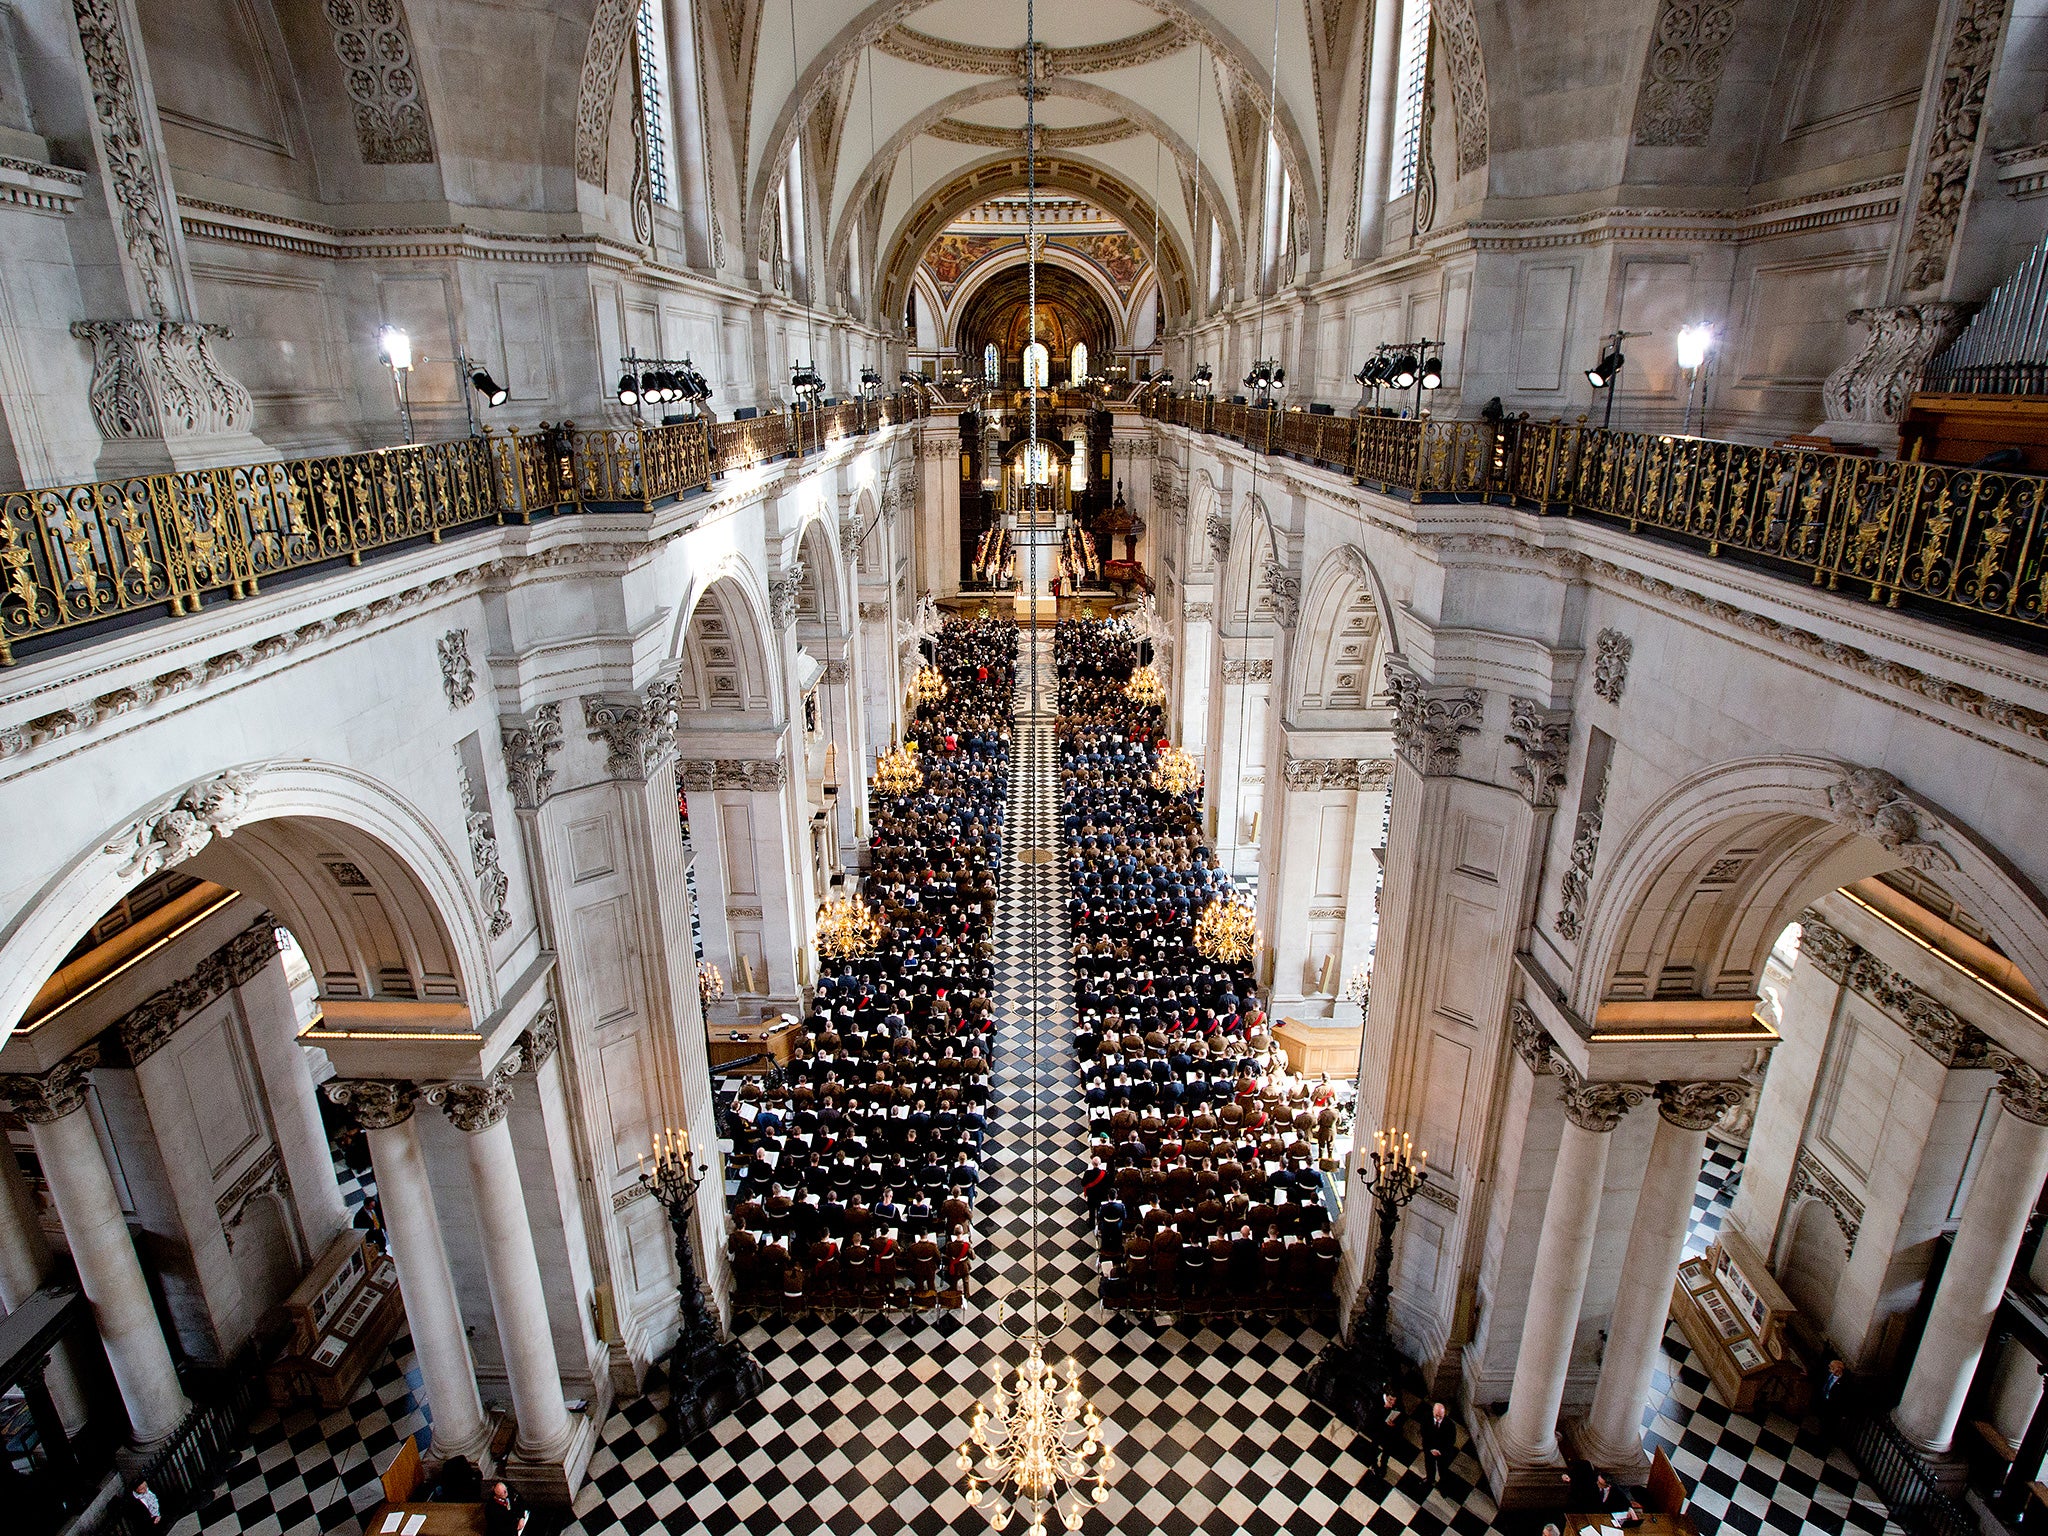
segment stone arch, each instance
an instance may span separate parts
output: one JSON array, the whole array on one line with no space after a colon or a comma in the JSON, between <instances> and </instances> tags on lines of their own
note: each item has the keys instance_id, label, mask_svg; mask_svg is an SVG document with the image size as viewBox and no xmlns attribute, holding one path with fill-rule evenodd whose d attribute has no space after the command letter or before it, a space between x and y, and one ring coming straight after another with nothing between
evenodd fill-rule
<instances>
[{"instance_id":1,"label":"stone arch","mask_svg":"<svg viewBox=\"0 0 2048 1536\"><path fill-rule=\"evenodd\" d=\"M1223 227L1230 256L1231 276L1235 280L1235 220L1223 188L1206 165L1197 162L1192 146L1160 118L1129 97L1085 81L1057 78L1046 81L1048 95L1065 97L1103 107L1131 120L1160 141L1173 155L1183 183L1193 172L1201 207ZM928 107L878 147L869 165L864 169L845 205L849 211L833 230L830 248L831 271L842 272L847 263L853 222L851 214L893 171L910 143L938 121L965 108L1015 96L1016 82L1008 78L967 87ZM1140 194L1138 204L1128 213L1113 209L1141 239L1153 211L1152 200ZM1170 228L1161 209L1161 263L1169 263L1181 257L1177 237L1169 241ZM1184 296L1191 296L1187 270L1175 269L1175 276L1182 280ZM1296 208L1296 225L1309 216L1307 208ZM913 253L912 268L922 256L927 240ZM985 197L1000 189L988 188L979 194ZM885 282L892 263L884 263ZM1014 186L1025 185L1021 175Z\"/></svg>"},{"instance_id":2,"label":"stone arch","mask_svg":"<svg viewBox=\"0 0 2048 1536\"><path fill-rule=\"evenodd\" d=\"M1146 5L1190 33L1248 93L1261 121L1272 113L1283 162L1301 196L1298 224L1312 252L1322 249L1320 178L1310 140L1283 99L1274 112L1266 65L1227 28L1214 21L1206 7L1187 0L1141 0ZM783 103L759 161L748 199L747 229L757 229L797 129L860 52L898 23L908 20L933 0L875 0L847 23L827 45L811 58L795 87ZM839 253L836 244L826 270L836 270ZM1015 92L1016 82L1004 82L1005 92ZM885 291L893 304L893 290Z\"/></svg>"},{"instance_id":3,"label":"stone arch","mask_svg":"<svg viewBox=\"0 0 2048 1536\"><path fill-rule=\"evenodd\" d=\"M1040 269L1054 267L1073 274L1100 300L1110 317L1116 341L1125 347L1132 344L1123 333L1128 296L1118 293L1101 270L1081 256L1047 244L1039 254ZM944 313L948 324L941 333L941 346L952 345L955 351L966 356L958 330L977 294L1006 274L1025 264L1021 252L982 262L966 276Z\"/></svg>"},{"instance_id":4,"label":"stone arch","mask_svg":"<svg viewBox=\"0 0 2048 1536\"><path fill-rule=\"evenodd\" d=\"M1290 669L1289 717L1304 711L1342 711L1372 708L1379 695L1384 657L1398 650L1383 583L1361 550L1345 544L1325 559L1309 584L1295 641L1299 658Z\"/></svg>"},{"instance_id":5,"label":"stone arch","mask_svg":"<svg viewBox=\"0 0 2048 1536\"><path fill-rule=\"evenodd\" d=\"M1237 513L1232 519L1231 536L1217 600L1218 620L1239 637L1255 626L1270 623L1273 617L1268 600L1270 593L1265 576L1266 561L1276 558L1281 547L1280 535L1262 498L1250 490L1239 496Z\"/></svg>"},{"instance_id":6,"label":"stone arch","mask_svg":"<svg viewBox=\"0 0 2048 1536\"><path fill-rule=\"evenodd\" d=\"M679 661L677 707L686 719L695 713L767 714L779 722L781 693L777 682L779 649L775 644L765 597L748 578L753 569L735 557L708 575L691 595L677 629L672 653Z\"/></svg>"},{"instance_id":7,"label":"stone arch","mask_svg":"<svg viewBox=\"0 0 2048 1536\"><path fill-rule=\"evenodd\" d=\"M893 315L905 299L913 272L934 239L960 213L986 198L1026 186L1028 167L1022 155L998 154L967 165L925 196L905 215L883 248L888 253L876 284L884 314ZM1151 226L1151 200L1126 181L1096 163L1069 156L1040 154L1036 184L1042 192L1068 192L1090 200L1134 230ZM1192 312L1194 266L1176 231L1162 221L1158 262L1172 278L1165 289L1171 300L1169 318Z\"/></svg>"},{"instance_id":8,"label":"stone arch","mask_svg":"<svg viewBox=\"0 0 2048 1536\"><path fill-rule=\"evenodd\" d=\"M154 800L111 827L47 883L0 934L0 1017L10 1033L39 990L82 934L135 885L159 868L177 865L262 900L298 939L328 995L464 1002L477 1021L494 1011L498 997L487 926L468 866L467 850L453 847L422 813L387 787L354 769L314 762L240 764Z\"/></svg>"},{"instance_id":9,"label":"stone arch","mask_svg":"<svg viewBox=\"0 0 2048 1536\"><path fill-rule=\"evenodd\" d=\"M798 600L798 621L820 623L828 636L838 640L850 632L844 568L839 549L837 534L820 505L808 515L797 541L798 555L804 565L804 578Z\"/></svg>"},{"instance_id":10,"label":"stone arch","mask_svg":"<svg viewBox=\"0 0 2048 1536\"><path fill-rule=\"evenodd\" d=\"M1189 529L1194 548L1189 567L1222 570L1223 556L1216 548L1211 533L1212 520L1221 516L1222 497L1214 479L1207 469L1196 469L1188 476Z\"/></svg>"},{"instance_id":11,"label":"stone arch","mask_svg":"<svg viewBox=\"0 0 2048 1536\"><path fill-rule=\"evenodd\" d=\"M1817 1197L1809 1194L1798 1201L1785 1224L1786 1237L1775 1266L1778 1279L1798 1309L1799 1316L1811 1321L1817 1333L1825 1328L1853 1245L1841 1226L1841 1218Z\"/></svg>"},{"instance_id":12,"label":"stone arch","mask_svg":"<svg viewBox=\"0 0 2048 1536\"><path fill-rule=\"evenodd\" d=\"M1602 851L1591 890L1585 934L1569 1002L1588 1021L1607 998L1753 997L1771 946L1786 924L1819 894L1902 865L1925 871L1977 917L2030 981L2048 972L2048 902L1997 852L1889 774L1821 758L1790 756L1730 761L1697 772L1666 791Z\"/></svg>"}]
</instances>

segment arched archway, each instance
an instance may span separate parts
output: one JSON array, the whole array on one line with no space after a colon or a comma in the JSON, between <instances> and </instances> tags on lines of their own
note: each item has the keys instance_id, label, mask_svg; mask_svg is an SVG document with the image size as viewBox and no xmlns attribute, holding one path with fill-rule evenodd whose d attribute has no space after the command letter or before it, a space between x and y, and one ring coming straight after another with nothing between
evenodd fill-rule
<instances>
[{"instance_id":1,"label":"arched archway","mask_svg":"<svg viewBox=\"0 0 2048 1536\"><path fill-rule=\"evenodd\" d=\"M1290 668L1288 710L1290 721L1323 712L1348 714L1374 707L1379 697L1384 658L1399 650L1379 577L1361 551L1348 544L1326 558L1309 584L1295 640L1296 656Z\"/></svg>"}]
</instances>

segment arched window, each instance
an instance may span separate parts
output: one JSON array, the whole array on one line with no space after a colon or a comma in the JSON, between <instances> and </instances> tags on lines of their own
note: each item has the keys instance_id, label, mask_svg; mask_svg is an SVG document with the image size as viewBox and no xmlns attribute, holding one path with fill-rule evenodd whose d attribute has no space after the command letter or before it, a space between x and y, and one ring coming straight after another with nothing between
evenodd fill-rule
<instances>
[{"instance_id":1,"label":"arched window","mask_svg":"<svg viewBox=\"0 0 2048 1536\"><path fill-rule=\"evenodd\" d=\"M651 195L657 203L675 206L676 190L670 168L670 134L669 103L671 98L666 14L663 0L640 0L637 30L637 49L642 123L646 144L647 171Z\"/></svg>"},{"instance_id":2,"label":"arched window","mask_svg":"<svg viewBox=\"0 0 2048 1536\"><path fill-rule=\"evenodd\" d=\"M1049 351L1043 343L1031 342L1025 348L1023 354L1023 384L1026 389L1043 389L1047 387L1049 372Z\"/></svg>"},{"instance_id":3,"label":"arched window","mask_svg":"<svg viewBox=\"0 0 2048 1536\"><path fill-rule=\"evenodd\" d=\"M994 388L999 384L999 357L997 347L992 341L985 345L983 357L983 374L985 387Z\"/></svg>"},{"instance_id":4,"label":"arched window","mask_svg":"<svg viewBox=\"0 0 2048 1536\"><path fill-rule=\"evenodd\" d=\"M1089 360L1087 348L1084 342L1076 342L1072 350L1070 365L1071 382L1077 386L1087 381Z\"/></svg>"},{"instance_id":5,"label":"arched window","mask_svg":"<svg viewBox=\"0 0 2048 1536\"><path fill-rule=\"evenodd\" d=\"M1430 0L1405 0L1397 66L1393 150L1388 193L1389 200L1407 195L1414 190L1421 151L1420 135L1423 97L1427 84Z\"/></svg>"}]
</instances>

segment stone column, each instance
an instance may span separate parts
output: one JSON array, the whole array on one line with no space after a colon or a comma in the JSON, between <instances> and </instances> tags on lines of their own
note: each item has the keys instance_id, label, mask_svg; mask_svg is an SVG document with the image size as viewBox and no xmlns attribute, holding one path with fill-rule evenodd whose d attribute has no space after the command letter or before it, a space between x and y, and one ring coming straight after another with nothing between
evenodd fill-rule
<instances>
[{"instance_id":1,"label":"stone column","mask_svg":"<svg viewBox=\"0 0 2048 1536\"><path fill-rule=\"evenodd\" d=\"M1556 1427L1596 1234L1612 1132L1625 1112L1648 1095L1643 1084L1584 1082L1561 1061L1556 1064L1567 1121L1550 1183L1508 1410L1498 1426L1498 1439L1511 1469L1560 1464Z\"/></svg>"},{"instance_id":2,"label":"stone column","mask_svg":"<svg viewBox=\"0 0 2048 1536\"><path fill-rule=\"evenodd\" d=\"M512 1097L510 1087L492 1083L452 1085L445 1090L444 1111L466 1138L465 1149L487 1278L518 1424L516 1451L523 1460L558 1463L566 1458L578 1428L564 1405L557 1359L548 1320L544 1291L506 1114Z\"/></svg>"},{"instance_id":3,"label":"stone column","mask_svg":"<svg viewBox=\"0 0 2048 1536\"><path fill-rule=\"evenodd\" d=\"M2048 1171L2048 1078L2026 1063L2012 1062L2000 1076L2001 1107L1970 1192L1908 1379L1892 1419L1908 1441L1927 1454L1947 1452L2029 1217Z\"/></svg>"},{"instance_id":4,"label":"stone column","mask_svg":"<svg viewBox=\"0 0 2048 1536\"><path fill-rule=\"evenodd\" d=\"M40 1288L51 1271L52 1255L37 1218L32 1192L11 1150L0 1143L0 1306L11 1313ZM77 1377L68 1345L61 1345L53 1353L44 1374L45 1384L67 1432L75 1434L85 1426L90 1408Z\"/></svg>"},{"instance_id":5,"label":"stone column","mask_svg":"<svg viewBox=\"0 0 2048 1536\"><path fill-rule=\"evenodd\" d=\"M257 973L239 987L257 1067L276 1126L278 1147L291 1187L291 1197L310 1255L316 1260L340 1234L351 1229L351 1214L338 1186L306 1050L296 1040L296 1013L282 962L273 952Z\"/></svg>"},{"instance_id":6,"label":"stone column","mask_svg":"<svg viewBox=\"0 0 2048 1536\"><path fill-rule=\"evenodd\" d=\"M40 1077L0 1078L0 1088L27 1123L62 1223L81 1287L92 1305L104 1347L128 1413L133 1441L140 1448L151 1448L174 1432L190 1411L160 1324L149 1285L127 1228L121 1202L90 1116L83 1112L89 1073L98 1062L97 1047L86 1047Z\"/></svg>"},{"instance_id":7,"label":"stone column","mask_svg":"<svg viewBox=\"0 0 2048 1536\"><path fill-rule=\"evenodd\" d=\"M1604 1469L1634 1473L1643 1463L1640 1428L1668 1315L1677 1266L1682 1256L1708 1130L1731 1103L1741 1099L1744 1084L1711 1082L1659 1085L1660 1112L1639 1197L1610 1322L1602 1369L1586 1430L1587 1456Z\"/></svg>"},{"instance_id":8,"label":"stone column","mask_svg":"<svg viewBox=\"0 0 2048 1536\"><path fill-rule=\"evenodd\" d=\"M1399 23L1402 6L1398 0L1374 0L1368 90L1365 106L1365 139L1360 170L1358 234L1353 255L1369 261L1380 253L1391 166L1398 88Z\"/></svg>"},{"instance_id":9,"label":"stone column","mask_svg":"<svg viewBox=\"0 0 2048 1536\"><path fill-rule=\"evenodd\" d=\"M462 1455L481 1461L491 1437L485 1422L460 1308L442 1242L440 1224L413 1114L418 1091L412 1082L338 1078L325 1086L330 1099L348 1110L367 1132L380 1201L405 1304L408 1325L433 1423L433 1453L438 1457Z\"/></svg>"}]
</instances>

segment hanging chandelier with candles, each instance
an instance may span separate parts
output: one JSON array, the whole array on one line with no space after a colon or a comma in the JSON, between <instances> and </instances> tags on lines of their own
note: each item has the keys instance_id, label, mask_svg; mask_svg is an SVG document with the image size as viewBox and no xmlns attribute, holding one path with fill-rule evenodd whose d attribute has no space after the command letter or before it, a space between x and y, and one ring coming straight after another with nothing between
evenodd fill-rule
<instances>
[{"instance_id":1,"label":"hanging chandelier with candles","mask_svg":"<svg viewBox=\"0 0 2048 1536\"><path fill-rule=\"evenodd\" d=\"M894 744L878 757L873 781L877 792L892 797L902 797L918 791L923 781L914 743Z\"/></svg>"},{"instance_id":2,"label":"hanging chandelier with candles","mask_svg":"<svg viewBox=\"0 0 2048 1536\"><path fill-rule=\"evenodd\" d=\"M1194 934L1194 944L1199 953L1214 961L1227 964L1241 964L1249 961L1256 952L1258 943L1253 904L1234 895L1213 898L1197 919Z\"/></svg>"},{"instance_id":3,"label":"hanging chandelier with candles","mask_svg":"<svg viewBox=\"0 0 2048 1536\"><path fill-rule=\"evenodd\" d=\"M880 920L859 895L850 895L833 899L822 906L818 923L818 945L821 953L832 958L851 958L870 953L880 942L882 927Z\"/></svg>"},{"instance_id":4,"label":"hanging chandelier with candles","mask_svg":"<svg viewBox=\"0 0 2048 1536\"><path fill-rule=\"evenodd\" d=\"M1004 1392L1002 1362L995 1366L996 1383L990 1404L977 1401L971 1413L969 1436L958 1446L958 1465L966 1476L968 1505L986 1508L993 1529L1004 1531L1013 1517L1023 1519L1030 1536L1045 1536L1047 1515L1056 1511L1067 1531L1078 1529L1090 1504L1104 1503L1114 1460L1103 1439L1101 1414L1081 1392L1079 1365L1070 1357L1064 1362L1065 1386L1043 1355L1043 1337L1035 1331L1025 1336L1027 1356L1017 1369L1011 1391Z\"/></svg>"},{"instance_id":5,"label":"hanging chandelier with candles","mask_svg":"<svg viewBox=\"0 0 2048 1536\"><path fill-rule=\"evenodd\" d=\"M1192 754L1179 746L1169 745L1161 750L1156 757L1151 782L1154 789L1171 796L1185 796L1195 791L1200 786L1200 770Z\"/></svg>"},{"instance_id":6,"label":"hanging chandelier with candles","mask_svg":"<svg viewBox=\"0 0 2048 1536\"><path fill-rule=\"evenodd\" d=\"M1126 685L1125 692L1127 697L1134 702L1144 706L1156 707L1163 706L1167 697L1165 685L1156 670L1150 664L1140 666L1133 672Z\"/></svg>"},{"instance_id":7,"label":"hanging chandelier with candles","mask_svg":"<svg viewBox=\"0 0 2048 1536\"><path fill-rule=\"evenodd\" d=\"M719 966L708 960L700 960L697 965L698 980L701 1006L706 1010L714 1003L727 997L727 985Z\"/></svg>"},{"instance_id":8,"label":"hanging chandelier with candles","mask_svg":"<svg viewBox=\"0 0 2048 1536\"><path fill-rule=\"evenodd\" d=\"M943 673L935 664L927 663L918 668L911 689L911 696L914 703L920 706L934 705L947 698L949 690Z\"/></svg>"}]
</instances>

